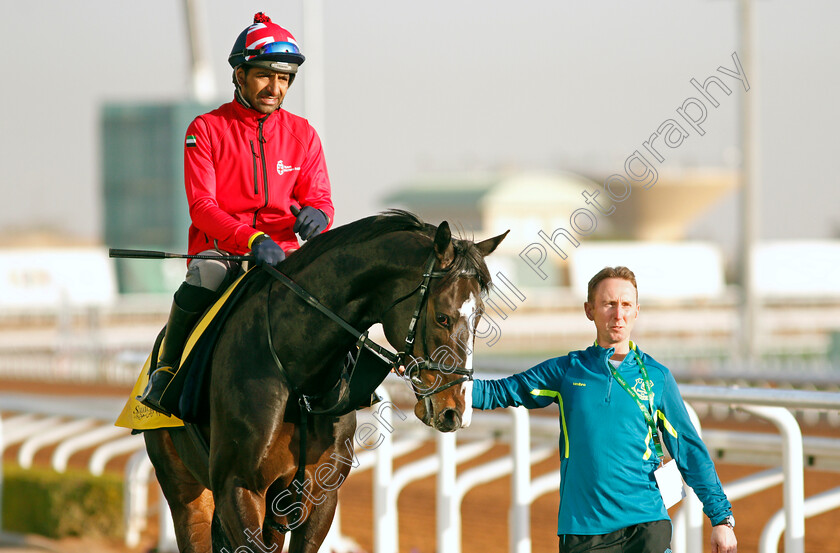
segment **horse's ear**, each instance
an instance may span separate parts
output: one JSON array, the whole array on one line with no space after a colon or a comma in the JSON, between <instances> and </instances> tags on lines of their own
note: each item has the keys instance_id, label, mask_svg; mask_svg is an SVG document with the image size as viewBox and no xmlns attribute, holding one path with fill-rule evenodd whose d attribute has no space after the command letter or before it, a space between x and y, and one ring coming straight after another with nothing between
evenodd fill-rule
<instances>
[{"instance_id":1,"label":"horse's ear","mask_svg":"<svg viewBox=\"0 0 840 553\"><path fill-rule=\"evenodd\" d=\"M443 221L437 229L434 242L435 253L438 259L441 268L446 268L453 262L455 253L451 238L451 231L447 221Z\"/></svg>"},{"instance_id":2,"label":"horse's ear","mask_svg":"<svg viewBox=\"0 0 840 553\"><path fill-rule=\"evenodd\" d=\"M476 244L477 249L481 252L482 256L486 257L492 253L511 230L508 230L502 234L492 238L483 241Z\"/></svg>"}]
</instances>

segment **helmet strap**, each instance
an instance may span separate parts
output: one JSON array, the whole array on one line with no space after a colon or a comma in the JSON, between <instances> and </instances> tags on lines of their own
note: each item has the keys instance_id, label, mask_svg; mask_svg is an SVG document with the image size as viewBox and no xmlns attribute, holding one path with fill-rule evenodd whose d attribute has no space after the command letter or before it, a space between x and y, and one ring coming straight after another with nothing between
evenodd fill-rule
<instances>
[{"instance_id":1,"label":"helmet strap","mask_svg":"<svg viewBox=\"0 0 840 553\"><path fill-rule=\"evenodd\" d=\"M237 68L234 68L232 75L232 81L234 85L235 89L235 98L243 105L248 108L252 108L250 104L244 97L241 93L241 87L237 79L237 70L242 66L237 66Z\"/></svg>"},{"instance_id":2,"label":"helmet strap","mask_svg":"<svg viewBox=\"0 0 840 553\"><path fill-rule=\"evenodd\" d=\"M235 91L235 97L237 101L238 101L244 106L248 108L252 108L252 107L249 102L245 99L241 93L239 88L237 87Z\"/></svg>"}]
</instances>

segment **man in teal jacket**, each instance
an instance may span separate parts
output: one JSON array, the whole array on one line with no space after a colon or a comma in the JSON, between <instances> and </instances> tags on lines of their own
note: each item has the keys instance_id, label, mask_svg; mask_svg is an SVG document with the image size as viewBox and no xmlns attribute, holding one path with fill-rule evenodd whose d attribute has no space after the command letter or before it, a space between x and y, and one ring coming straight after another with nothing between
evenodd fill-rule
<instances>
[{"instance_id":1,"label":"man in teal jacket","mask_svg":"<svg viewBox=\"0 0 840 553\"><path fill-rule=\"evenodd\" d=\"M585 314L596 325L597 341L589 348L545 361L524 372L499 380L475 380L472 407L486 409L521 405L531 409L559 403L561 431L560 443L561 475L558 529L560 552L575 553L584 551L670 553L671 523L654 475L662 459L658 428L683 477L699 497L712 524L711 544L713 553L733 553L737 551L732 511L707 450L691 422L671 372L637 347L629 338L639 311L635 274L625 267L607 268L595 275L589 283Z\"/></svg>"}]
</instances>

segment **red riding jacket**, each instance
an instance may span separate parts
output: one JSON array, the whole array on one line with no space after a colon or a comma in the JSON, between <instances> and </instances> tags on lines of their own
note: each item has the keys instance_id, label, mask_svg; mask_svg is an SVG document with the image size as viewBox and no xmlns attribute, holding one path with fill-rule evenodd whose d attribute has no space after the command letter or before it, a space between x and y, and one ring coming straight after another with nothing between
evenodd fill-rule
<instances>
[{"instance_id":1,"label":"red riding jacket","mask_svg":"<svg viewBox=\"0 0 840 553\"><path fill-rule=\"evenodd\" d=\"M295 219L290 210L290 205L315 207L323 211L332 223L334 215L329 179L320 139L307 120L280 109L267 116L244 106L235 100L193 120L187 130L184 159L186 193L192 222L189 232L189 253L193 254L215 247L234 254L247 254L249 238L259 231L265 232L285 251L300 246L292 229Z\"/></svg>"}]
</instances>

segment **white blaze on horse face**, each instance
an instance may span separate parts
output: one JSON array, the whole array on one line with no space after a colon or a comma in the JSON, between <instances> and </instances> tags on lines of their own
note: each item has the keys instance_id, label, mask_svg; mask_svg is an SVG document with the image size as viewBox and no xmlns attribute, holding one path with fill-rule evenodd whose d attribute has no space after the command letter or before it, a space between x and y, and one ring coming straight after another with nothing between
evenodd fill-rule
<instances>
[{"instance_id":1,"label":"white blaze on horse face","mask_svg":"<svg viewBox=\"0 0 840 553\"><path fill-rule=\"evenodd\" d=\"M473 381L471 380L466 382L462 383L461 387L464 398L465 408L462 418L461 428L465 428L470 426L473 409L471 405L472 401Z\"/></svg>"},{"instance_id":2,"label":"white blaze on horse face","mask_svg":"<svg viewBox=\"0 0 840 553\"><path fill-rule=\"evenodd\" d=\"M466 347L466 358L464 367L471 371L473 367L473 362L474 340L475 336L474 329L474 314L477 302L473 293L471 292L469 297L464 303L459 310L459 314L466 320L468 332L467 340L463 343ZM473 410L471 405L472 399L472 392L473 382L470 380L461 384L461 391L464 401L465 406L461 419L461 428L465 428L470 425Z\"/></svg>"}]
</instances>

